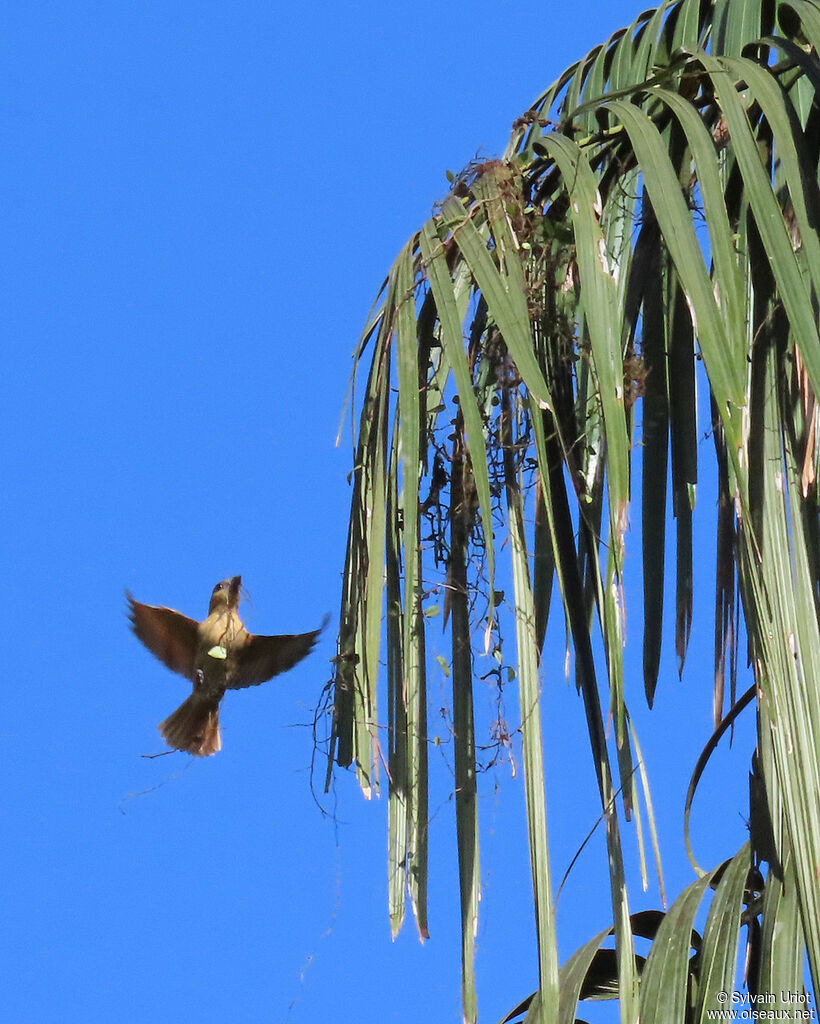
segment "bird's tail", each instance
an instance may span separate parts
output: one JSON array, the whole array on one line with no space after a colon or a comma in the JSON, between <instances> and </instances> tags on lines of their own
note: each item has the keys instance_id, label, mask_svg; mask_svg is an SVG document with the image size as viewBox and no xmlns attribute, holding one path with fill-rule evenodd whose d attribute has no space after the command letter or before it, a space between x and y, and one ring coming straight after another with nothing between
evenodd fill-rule
<instances>
[{"instance_id":1,"label":"bird's tail","mask_svg":"<svg viewBox=\"0 0 820 1024\"><path fill-rule=\"evenodd\" d=\"M186 700L168 717L159 724L158 729L169 746L196 756L206 756L214 754L221 749L221 738L218 721L219 715L219 702L194 693Z\"/></svg>"}]
</instances>

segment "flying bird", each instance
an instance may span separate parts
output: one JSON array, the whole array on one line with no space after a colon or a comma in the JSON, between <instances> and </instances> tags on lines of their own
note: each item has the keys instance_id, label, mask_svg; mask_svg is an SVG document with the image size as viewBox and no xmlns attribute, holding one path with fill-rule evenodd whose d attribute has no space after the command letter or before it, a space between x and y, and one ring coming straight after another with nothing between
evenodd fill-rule
<instances>
[{"instance_id":1,"label":"flying bird","mask_svg":"<svg viewBox=\"0 0 820 1024\"><path fill-rule=\"evenodd\" d=\"M238 614L242 576L235 576L217 583L212 592L208 616L200 623L168 607L143 605L126 592L133 631L146 647L170 669L184 676L193 683L193 693L173 713L159 724L159 731L170 747L198 756L212 755L221 749L219 722L219 705L227 689L237 689L260 684L293 667L311 651L322 628L298 635L256 636L247 632Z\"/></svg>"}]
</instances>

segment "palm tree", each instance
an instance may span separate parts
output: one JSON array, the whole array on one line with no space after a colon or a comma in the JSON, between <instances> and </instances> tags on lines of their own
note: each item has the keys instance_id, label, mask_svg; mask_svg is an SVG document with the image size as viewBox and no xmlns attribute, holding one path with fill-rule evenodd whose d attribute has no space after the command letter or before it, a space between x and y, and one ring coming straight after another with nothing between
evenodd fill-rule
<instances>
[{"instance_id":1,"label":"palm tree","mask_svg":"<svg viewBox=\"0 0 820 1024\"><path fill-rule=\"evenodd\" d=\"M428 748L425 635L440 594L451 641L452 720L463 947L464 1019L474 1021L473 940L479 889L473 658L482 649L504 661L501 622L513 620L520 731L540 977L538 990L510 1015L535 1021L574 1020L578 997L613 984L623 1021L703 1019L733 985L740 929L746 925L753 956L747 984L751 994L801 989L806 956L815 988L820 980L820 535L817 506L820 264L818 165L820 146L820 5L814 0L677 0L648 11L565 71L516 122L503 158L474 163L452 179L452 191L398 254L354 356L362 384L339 639L329 768L353 764L366 795L379 785L379 763L386 760L389 798L390 917L396 932L408 893L421 936L426 934ZM749 843L680 893L667 913L631 914L621 844L621 821L646 793L623 681L624 565L635 445L642 449L638 503L642 527L644 689L650 708L659 680L666 543L675 545L676 652L684 662L692 613L692 511L697 473L695 382L699 373L710 389L718 510L713 703L716 737L753 703L757 732ZM539 663L553 592L560 598L586 720L606 833L615 953L604 957L599 934L558 969L546 822ZM737 635L744 627L754 683L741 697L736 694ZM386 644L387 714L379 718L377 687L381 641ZM693 934L695 914L710 899L702 941ZM652 939L648 959L635 958L634 936ZM675 538L667 539L667 490L671 489ZM512 597L497 589L509 578Z\"/></svg>"}]
</instances>

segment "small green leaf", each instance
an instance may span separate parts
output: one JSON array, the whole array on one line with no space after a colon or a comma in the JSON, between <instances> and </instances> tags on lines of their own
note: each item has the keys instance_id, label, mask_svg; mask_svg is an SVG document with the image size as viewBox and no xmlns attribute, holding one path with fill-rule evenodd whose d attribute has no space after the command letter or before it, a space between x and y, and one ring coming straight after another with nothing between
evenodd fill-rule
<instances>
[{"instance_id":1,"label":"small green leaf","mask_svg":"<svg viewBox=\"0 0 820 1024\"><path fill-rule=\"evenodd\" d=\"M441 655L436 655L436 659L445 677L449 679L450 673L450 666L446 659Z\"/></svg>"}]
</instances>

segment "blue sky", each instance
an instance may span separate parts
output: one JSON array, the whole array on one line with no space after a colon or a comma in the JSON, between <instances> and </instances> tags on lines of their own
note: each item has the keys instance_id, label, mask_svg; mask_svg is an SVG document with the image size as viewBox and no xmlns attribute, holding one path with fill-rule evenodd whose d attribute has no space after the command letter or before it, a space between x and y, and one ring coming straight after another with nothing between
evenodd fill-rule
<instances>
[{"instance_id":1,"label":"blue sky","mask_svg":"<svg viewBox=\"0 0 820 1024\"><path fill-rule=\"evenodd\" d=\"M3 229L3 501L8 623L0 737L5 834L0 854L2 905L0 1014L34 1024L178 1019L311 1022L333 1014L362 1022L459 1020L457 893L450 776L440 761L432 788L430 942L420 947L411 921L391 944L386 911L385 801L363 802L352 776L339 778L322 814L311 796L312 719L335 654L331 625L313 655L282 680L228 697L223 714L224 749L215 759L143 758L163 750L155 725L180 702L187 688L144 651L126 627L123 590L201 618L216 580L241 572L253 601L244 608L249 629L265 633L309 630L338 608L348 505L349 445L334 446L355 340L392 256L448 189L445 171L502 151L513 120L564 67L639 12L635 3L401 3L296 5L117 2L14 5L2 14ZM481 1020L495 1021L536 986L521 778L502 765L481 779L483 896L478 965ZM698 512L698 580L710 596L696 605L694 649L683 684L668 657L654 715L638 717L667 855L667 889L674 894L692 878L680 840L681 792L710 730L711 514L710 506ZM556 651L546 673L554 698L546 729L553 870L557 880L598 815L584 732L582 709ZM733 854L744 840L746 742L718 753L694 816L697 848L705 867ZM601 837L584 852L558 904L562 958L609 922ZM640 709L638 599L629 621L632 709ZM446 695L441 680L431 687L431 720ZM734 785L721 794L721 766L734 772ZM652 890L634 908L659 905Z\"/></svg>"}]
</instances>

